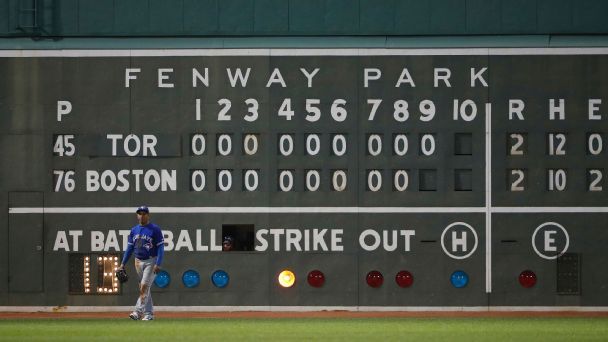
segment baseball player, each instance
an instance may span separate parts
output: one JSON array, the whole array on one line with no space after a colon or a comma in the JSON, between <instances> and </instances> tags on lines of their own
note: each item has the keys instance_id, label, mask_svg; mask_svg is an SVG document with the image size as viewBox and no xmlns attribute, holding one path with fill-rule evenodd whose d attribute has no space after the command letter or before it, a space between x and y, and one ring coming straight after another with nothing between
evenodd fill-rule
<instances>
[{"instance_id":1,"label":"baseball player","mask_svg":"<svg viewBox=\"0 0 608 342\"><path fill-rule=\"evenodd\" d=\"M133 227L128 237L128 246L121 263L119 269L123 269L132 254L135 254L135 268L140 280L140 293L133 312L128 316L134 320L140 320L148 321L154 319L153 308L153 303L150 289L156 275L160 270L164 252L164 243L163 234L160 227L150 221L149 208L145 206L139 206L136 211L139 224Z\"/></svg>"}]
</instances>

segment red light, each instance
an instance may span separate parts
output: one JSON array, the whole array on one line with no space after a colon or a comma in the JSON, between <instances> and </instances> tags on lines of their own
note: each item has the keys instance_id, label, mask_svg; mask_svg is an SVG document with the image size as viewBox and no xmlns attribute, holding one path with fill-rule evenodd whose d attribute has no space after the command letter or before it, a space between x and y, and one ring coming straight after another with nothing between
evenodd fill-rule
<instances>
[{"instance_id":1,"label":"red light","mask_svg":"<svg viewBox=\"0 0 608 342\"><path fill-rule=\"evenodd\" d=\"M367 283L370 287L377 288L381 286L383 282L383 276L379 271L373 270L368 273L366 279Z\"/></svg>"},{"instance_id":2,"label":"red light","mask_svg":"<svg viewBox=\"0 0 608 342\"><path fill-rule=\"evenodd\" d=\"M325 279L324 275L321 271L317 270L312 270L314 271L309 272L307 279L308 282L310 286L320 288L318 287L322 287L325 281Z\"/></svg>"},{"instance_id":3,"label":"red light","mask_svg":"<svg viewBox=\"0 0 608 342\"><path fill-rule=\"evenodd\" d=\"M537 278L535 273L529 270L525 270L520 273L519 278L519 282L523 288L530 288L534 286L537 282Z\"/></svg>"},{"instance_id":4,"label":"red light","mask_svg":"<svg viewBox=\"0 0 608 342\"><path fill-rule=\"evenodd\" d=\"M408 271L403 270L399 272L398 272L395 278L396 282L400 287L405 288L410 287L413 283L414 279L412 274Z\"/></svg>"}]
</instances>

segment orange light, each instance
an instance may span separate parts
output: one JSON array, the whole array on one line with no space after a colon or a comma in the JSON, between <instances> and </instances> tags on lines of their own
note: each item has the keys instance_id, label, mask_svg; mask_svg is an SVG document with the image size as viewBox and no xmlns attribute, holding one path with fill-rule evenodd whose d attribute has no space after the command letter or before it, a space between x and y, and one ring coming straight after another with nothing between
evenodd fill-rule
<instances>
[{"instance_id":1,"label":"orange light","mask_svg":"<svg viewBox=\"0 0 608 342\"><path fill-rule=\"evenodd\" d=\"M280 285L287 288L293 286L296 278L294 273L292 271L288 270L283 270L279 275L278 280Z\"/></svg>"}]
</instances>

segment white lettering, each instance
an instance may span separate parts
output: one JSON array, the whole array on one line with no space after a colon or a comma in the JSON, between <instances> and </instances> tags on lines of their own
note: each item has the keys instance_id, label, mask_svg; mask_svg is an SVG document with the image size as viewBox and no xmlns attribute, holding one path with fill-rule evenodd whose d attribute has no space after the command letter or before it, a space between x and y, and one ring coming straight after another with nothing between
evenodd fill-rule
<instances>
[{"instance_id":1,"label":"white lettering","mask_svg":"<svg viewBox=\"0 0 608 342\"><path fill-rule=\"evenodd\" d=\"M62 120L62 116L65 115L69 114L72 110L72 105L70 101L58 101L57 104L57 121L61 121Z\"/></svg>"},{"instance_id":2,"label":"white lettering","mask_svg":"<svg viewBox=\"0 0 608 342\"><path fill-rule=\"evenodd\" d=\"M159 69L158 70L158 87L161 88L173 88L175 84L171 83L166 83L163 81L171 79L170 78L170 76L165 74L169 73L173 73L173 68L161 68Z\"/></svg>"},{"instance_id":3,"label":"white lettering","mask_svg":"<svg viewBox=\"0 0 608 342\"><path fill-rule=\"evenodd\" d=\"M203 245L202 242L202 233L200 229L197 229L196 232L196 251L208 251L209 249L210 248L206 245Z\"/></svg>"},{"instance_id":4,"label":"white lettering","mask_svg":"<svg viewBox=\"0 0 608 342\"><path fill-rule=\"evenodd\" d=\"M130 75L133 73L137 73L141 72L141 69L139 68L126 68L125 71L125 87L128 88L130 87L130 80L134 80L138 78L137 77L136 75Z\"/></svg>"},{"instance_id":5,"label":"white lettering","mask_svg":"<svg viewBox=\"0 0 608 342\"><path fill-rule=\"evenodd\" d=\"M279 69L277 68L275 68L272 73L266 85L267 88L271 86L273 82L274 83L280 83L283 88L287 87Z\"/></svg>"},{"instance_id":6,"label":"white lettering","mask_svg":"<svg viewBox=\"0 0 608 342\"><path fill-rule=\"evenodd\" d=\"M72 251L76 252L79 251L79 238L83 235L83 231L81 230L76 230L72 231L73 230L69 231L69 235L72 236Z\"/></svg>"},{"instance_id":7,"label":"white lettering","mask_svg":"<svg viewBox=\"0 0 608 342\"><path fill-rule=\"evenodd\" d=\"M120 170L116 172L112 170L97 171L93 170L86 170L86 192L95 192L101 190L108 192L115 191L124 192L129 190L132 181L135 180L135 192L141 191L141 179L143 175L143 186L145 190L151 192L160 191L164 192L177 190L177 170L152 170Z\"/></svg>"},{"instance_id":8,"label":"white lettering","mask_svg":"<svg viewBox=\"0 0 608 342\"><path fill-rule=\"evenodd\" d=\"M400 230L400 235L404 237L404 251L410 251L410 240L412 236L415 236L415 231L413 230Z\"/></svg>"},{"instance_id":9,"label":"white lettering","mask_svg":"<svg viewBox=\"0 0 608 342\"><path fill-rule=\"evenodd\" d=\"M245 87L247 84L251 69L252 68L247 68L246 74L243 77L243 74L241 68L237 68L233 75L232 70L229 68L226 69L230 82L232 88L236 87L236 83L238 80L241 84L241 87Z\"/></svg>"},{"instance_id":10,"label":"white lettering","mask_svg":"<svg viewBox=\"0 0 608 342\"><path fill-rule=\"evenodd\" d=\"M601 120L602 116L602 114L595 114L595 112L599 111L599 105L601 105L602 101L601 99L589 99L588 102L588 114L589 120Z\"/></svg>"},{"instance_id":11,"label":"white lettering","mask_svg":"<svg viewBox=\"0 0 608 342\"><path fill-rule=\"evenodd\" d=\"M436 89L439 85L439 81L442 80L445 84L447 87L451 87L451 85L449 81L449 79L451 76L451 70L446 68L434 68L434 86Z\"/></svg>"},{"instance_id":12,"label":"white lettering","mask_svg":"<svg viewBox=\"0 0 608 342\"><path fill-rule=\"evenodd\" d=\"M209 87L209 79L208 68L204 68L204 76L200 74L198 70L194 67L192 70L192 87L197 87L197 80L201 82L205 87Z\"/></svg>"},{"instance_id":13,"label":"white lettering","mask_svg":"<svg viewBox=\"0 0 608 342\"><path fill-rule=\"evenodd\" d=\"M62 249L68 252L70 251L70 249L67 237L65 231L58 231L56 237L54 244L53 251L57 251L61 249Z\"/></svg>"},{"instance_id":14,"label":"white lettering","mask_svg":"<svg viewBox=\"0 0 608 342\"><path fill-rule=\"evenodd\" d=\"M172 251L174 247L173 238L174 235L172 231L168 230L163 230L164 250L165 251Z\"/></svg>"},{"instance_id":15,"label":"white lettering","mask_svg":"<svg viewBox=\"0 0 608 342\"><path fill-rule=\"evenodd\" d=\"M379 246L381 242L381 239L379 233L372 229L367 229L360 234L359 239L359 243L361 247L362 248L366 251L372 251L376 250ZM368 245L366 241L365 241L368 236L372 238L372 243Z\"/></svg>"},{"instance_id":16,"label":"white lettering","mask_svg":"<svg viewBox=\"0 0 608 342\"><path fill-rule=\"evenodd\" d=\"M116 251L120 251L120 247L118 241L117 235L115 230L111 230L107 232L109 233L108 234L105 242L104 251L109 251L111 247L112 248Z\"/></svg>"},{"instance_id":17,"label":"white lettering","mask_svg":"<svg viewBox=\"0 0 608 342\"><path fill-rule=\"evenodd\" d=\"M266 229L258 229L255 234L257 243L256 242L255 249L257 251L266 251L268 248L268 242L266 239L266 235L268 234L268 230Z\"/></svg>"},{"instance_id":18,"label":"white lettering","mask_svg":"<svg viewBox=\"0 0 608 342\"><path fill-rule=\"evenodd\" d=\"M291 251L292 246L297 251L302 251L302 249L300 245L300 242L302 238L302 233L297 229L286 229L285 233L286 245L286 251Z\"/></svg>"},{"instance_id":19,"label":"white lettering","mask_svg":"<svg viewBox=\"0 0 608 342\"><path fill-rule=\"evenodd\" d=\"M556 239L552 237L558 232L554 231L550 231L548 230L544 232L544 250L548 252L554 252L558 250L554 244Z\"/></svg>"},{"instance_id":20,"label":"white lettering","mask_svg":"<svg viewBox=\"0 0 608 342\"><path fill-rule=\"evenodd\" d=\"M518 120L524 120L523 111L525 105L523 101L519 99L510 99L509 102L509 120L513 120L513 114L517 115Z\"/></svg>"},{"instance_id":21,"label":"white lettering","mask_svg":"<svg viewBox=\"0 0 608 342\"><path fill-rule=\"evenodd\" d=\"M483 67L481 70L476 73L475 70L475 68L471 68L470 70L471 78L471 87L475 87L475 81L478 80L479 80L484 87L488 87L488 85L484 78L483 79L482 75L487 69L487 67Z\"/></svg>"},{"instance_id":22,"label":"white lettering","mask_svg":"<svg viewBox=\"0 0 608 342\"><path fill-rule=\"evenodd\" d=\"M91 236L90 234L91 240L91 251L95 252L102 251L103 251L104 247L104 236L103 232L99 231L91 231Z\"/></svg>"},{"instance_id":23,"label":"white lettering","mask_svg":"<svg viewBox=\"0 0 608 342\"><path fill-rule=\"evenodd\" d=\"M119 230L119 235L121 236L122 242L122 251L126 251L126 250L128 247L128 237L130 234L130 230Z\"/></svg>"},{"instance_id":24,"label":"white lettering","mask_svg":"<svg viewBox=\"0 0 608 342\"><path fill-rule=\"evenodd\" d=\"M459 246L463 252L467 252L467 233L464 231L461 232L461 236L457 238L457 231L452 231L452 252L457 252Z\"/></svg>"},{"instance_id":25,"label":"white lettering","mask_svg":"<svg viewBox=\"0 0 608 342\"><path fill-rule=\"evenodd\" d=\"M180 249L185 248L189 251L193 251L194 249L189 235L187 230L181 230L176 243L175 246L175 251L179 251Z\"/></svg>"},{"instance_id":26,"label":"white lettering","mask_svg":"<svg viewBox=\"0 0 608 342\"><path fill-rule=\"evenodd\" d=\"M406 83L410 84L411 87L415 87L415 84L407 68L403 68L402 72L395 86L396 87L400 87L400 86L402 83Z\"/></svg>"},{"instance_id":27,"label":"white lettering","mask_svg":"<svg viewBox=\"0 0 608 342\"><path fill-rule=\"evenodd\" d=\"M124 138L123 145L123 149L126 155L133 157L134 156L138 156L141 152L143 156L157 156L155 148L157 141L156 136L144 134L141 138L133 134L129 134ZM117 156L118 154L117 148L119 140L123 140L123 134L107 134L106 138L111 141L112 147L112 156Z\"/></svg>"},{"instance_id":28,"label":"white lettering","mask_svg":"<svg viewBox=\"0 0 608 342\"><path fill-rule=\"evenodd\" d=\"M564 120L565 118L565 103L564 99L559 99L559 105L555 105L555 99L550 99L550 120L555 120L555 114L559 114L559 120Z\"/></svg>"},{"instance_id":29,"label":"white lettering","mask_svg":"<svg viewBox=\"0 0 608 342\"><path fill-rule=\"evenodd\" d=\"M343 251L344 249L343 245L342 244L342 238L343 230L341 229L332 229L331 232L331 251Z\"/></svg>"},{"instance_id":30,"label":"white lettering","mask_svg":"<svg viewBox=\"0 0 608 342\"><path fill-rule=\"evenodd\" d=\"M216 231L215 229L211 229L210 232L210 250L213 251L221 251L222 249L222 244L217 242L219 239L215 236L217 236Z\"/></svg>"},{"instance_id":31,"label":"white lettering","mask_svg":"<svg viewBox=\"0 0 608 342\"><path fill-rule=\"evenodd\" d=\"M380 79L381 75L381 73L380 69L374 68L365 68L364 71L364 87L367 88L369 87L369 81L372 80L376 80Z\"/></svg>"},{"instance_id":32,"label":"white lettering","mask_svg":"<svg viewBox=\"0 0 608 342\"><path fill-rule=\"evenodd\" d=\"M314 69L312 73L310 73L304 68L300 68L300 70L304 75L307 79L307 84L308 88L311 88L312 86L312 81L313 77L317 74L320 69L321 68L318 68Z\"/></svg>"}]
</instances>

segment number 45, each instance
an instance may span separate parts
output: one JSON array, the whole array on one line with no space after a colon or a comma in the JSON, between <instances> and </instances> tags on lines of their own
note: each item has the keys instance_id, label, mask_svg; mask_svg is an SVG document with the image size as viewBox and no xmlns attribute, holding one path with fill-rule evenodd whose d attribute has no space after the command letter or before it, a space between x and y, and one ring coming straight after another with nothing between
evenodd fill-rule
<instances>
[{"instance_id":1,"label":"number 45","mask_svg":"<svg viewBox=\"0 0 608 342\"><path fill-rule=\"evenodd\" d=\"M75 153L75 146L71 140L74 139L74 135L55 135L54 140L53 151L54 155L63 156L73 156Z\"/></svg>"}]
</instances>

